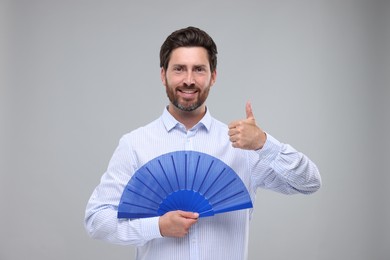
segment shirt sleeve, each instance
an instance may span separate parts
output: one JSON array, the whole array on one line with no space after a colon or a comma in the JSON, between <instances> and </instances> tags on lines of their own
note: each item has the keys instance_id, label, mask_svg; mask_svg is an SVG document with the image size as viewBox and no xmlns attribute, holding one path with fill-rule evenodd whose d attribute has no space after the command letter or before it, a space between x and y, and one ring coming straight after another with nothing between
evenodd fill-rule
<instances>
[{"instance_id":1,"label":"shirt sleeve","mask_svg":"<svg viewBox=\"0 0 390 260\"><path fill-rule=\"evenodd\" d=\"M250 154L250 162L253 181L254 189L259 187L269 189L286 194L293 194L298 193L309 194L318 190L321 185L321 178L317 167L307 156L291 147L290 145L281 143L269 134L267 134L267 140L262 149L255 151Z\"/></svg>"},{"instance_id":2,"label":"shirt sleeve","mask_svg":"<svg viewBox=\"0 0 390 260\"><path fill-rule=\"evenodd\" d=\"M131 149L124 135L121 139L111 159L107 170L103 175L99 184L93 192L88 202L85 214L85 227L89 235L93 238L107 241L112 243L126 245L130 244L140 246L153 239L162 237L159 228L159 217L136 219L117 219L117 213L119 202L125 187L137 168Z\"/></svg>"}]
</instances>

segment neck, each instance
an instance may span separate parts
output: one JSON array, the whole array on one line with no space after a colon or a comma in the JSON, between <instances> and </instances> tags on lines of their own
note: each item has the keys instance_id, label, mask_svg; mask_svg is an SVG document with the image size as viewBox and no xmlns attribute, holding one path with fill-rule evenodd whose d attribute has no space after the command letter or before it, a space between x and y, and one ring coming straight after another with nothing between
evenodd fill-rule
<instances>
[{"instance_id":1,"label":"neck","mask_svg":"<svg viewBox=\"0 0 390 260\"><path fill-rule=\"evenodd\" d=\"M206 112L206 106L204 105L200 106L200 107L193 111L183 111L179 109L172 104L169 104L168 109L170 113L174 118L185 126L188 131L190 129L195 125L202 119Z\"/></svg>"}]
</instances>

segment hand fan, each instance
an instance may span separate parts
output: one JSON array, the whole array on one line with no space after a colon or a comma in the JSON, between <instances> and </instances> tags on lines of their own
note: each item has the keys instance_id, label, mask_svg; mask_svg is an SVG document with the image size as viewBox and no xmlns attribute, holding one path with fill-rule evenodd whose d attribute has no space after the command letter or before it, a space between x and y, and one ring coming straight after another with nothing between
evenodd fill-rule
<instances>
[{"instance_id":1,"label":"hand fan","mask_svg":"<svg viewBox=\"0 0 390 260\"><path fill-rule=\"evenodd\" d=\"M124 190L118 208L118 218L139 218L159 216L163 215L167 212L175 210L181 210L199 213L200 217L211 216L220 213L253 207L251 199L247 190L244 184L240 178L230 167L220 160L207 154L194 151L177 151L162 155L151 160L137 170L129 181Z\"/></svg>"}]
</instances>

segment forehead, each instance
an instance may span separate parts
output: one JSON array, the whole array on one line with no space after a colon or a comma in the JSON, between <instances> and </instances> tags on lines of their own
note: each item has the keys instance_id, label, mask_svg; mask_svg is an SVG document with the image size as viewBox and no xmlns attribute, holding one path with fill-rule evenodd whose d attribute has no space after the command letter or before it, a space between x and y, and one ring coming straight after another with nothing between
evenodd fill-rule
<instances>
[{"instance_id":1,"label":"forehead","mask_svg":"<svg viewBox=\"0 0 390 260\"><path fill-rule=\"evenodd\" d=\"M177 48L172 51L170 59L169 64L194 65L205 65L209 66L208 53L206 49L202 47L180 47L178 48Z\"/></svg>"}]
</instances>

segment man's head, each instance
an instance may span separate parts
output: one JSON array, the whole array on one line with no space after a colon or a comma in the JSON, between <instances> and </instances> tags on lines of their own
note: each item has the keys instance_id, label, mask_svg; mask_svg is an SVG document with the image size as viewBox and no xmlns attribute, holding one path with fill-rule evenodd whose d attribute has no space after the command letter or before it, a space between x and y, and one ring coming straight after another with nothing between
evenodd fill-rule
<instances>
[{"instance_id":1,"label":"man's head","mask_svg":"<svg viewBox=\"0 0 390 260\"><path fill-rule=\"evenodd\" d=\"M168 110L177 118L183 113L191 112L191 115L197 115L202 116L205 111L205 103L211 87L214 83L216 79L216 52L217 54L216 45L208 34L201 30L193 27L190 27L173 32L162 45L160 54L161 74L162 83L166 88L167 95L171 103ZM184 114L187 119L190 114Z\"/></svg>"},{"instance_id":2,"label":"man's head","mask_svg":"<svg viewBox=\"0 0 390 260\"><path fill-rule=\"evenodd\" d=\"M206 111L205 102L208 96L210 89L215 82L216 78L217 51L215 43L209 35L200 29L192 27L188 27L174 32L168 37L161 47L160 56L161 78L163 85L165 86L167 95L170 101L168 109L171 114L180 122L188 121L192 117L192 123L187 122L186 127L192 126L199 121Z\"/></svg>"},{"instance_id":3,"label":"man's head","mask_svg":"<svg viewBox=\"0 0 390 260\"><path fill-rule=\"evenodd\" d=\"M215 71L217 66L217 47L212 38L204 31L194 27L188 27L176 31L169 35L161 47L160 52L160 67L166 71L170 60L172 51L177 48L182 47L202 47L207 50L211 73Z\"/></svg>"}]
</instances>

